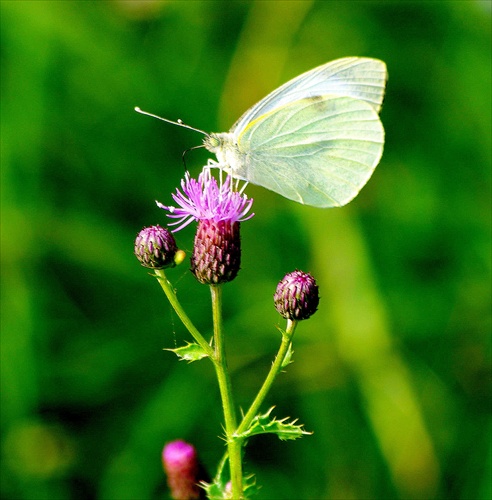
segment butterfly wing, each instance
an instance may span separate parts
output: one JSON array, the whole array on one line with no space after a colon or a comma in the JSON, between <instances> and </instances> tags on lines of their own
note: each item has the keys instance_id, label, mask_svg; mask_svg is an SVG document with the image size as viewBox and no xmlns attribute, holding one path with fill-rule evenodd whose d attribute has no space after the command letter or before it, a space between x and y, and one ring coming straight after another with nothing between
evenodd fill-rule
<instances>
[{"instance_id":1,"label":"butterfly wing","mask_svg":"<svg viewBox=\"0 0 492 500\"><path fill-rule=\"evenodd\" d=\"M367 102L379 113L382 104L387 76L386 64L378 59L351 57L340 59L327 63L302 74L276 89L244 113L230 130L237 138L250 122L271 111L278 107L304 98L325 95L334 95L352 97Z\"/></svg>"},{"instance_id":2,"label":"butterfly wing","mask_svg":"<svg viewBox=\"0 0 492 500\"><path fill-rule=\"evenodd\" d=\"M320 207L332 207L344 205L354 198L369 179L382 154L384 141L384 130L374 107L365 101L334 95L324 95L290 102L252 121L238 137L235 161L228 163L232 175L276 192L285 197L304 204Z\"/></svg>"}]
</instances>

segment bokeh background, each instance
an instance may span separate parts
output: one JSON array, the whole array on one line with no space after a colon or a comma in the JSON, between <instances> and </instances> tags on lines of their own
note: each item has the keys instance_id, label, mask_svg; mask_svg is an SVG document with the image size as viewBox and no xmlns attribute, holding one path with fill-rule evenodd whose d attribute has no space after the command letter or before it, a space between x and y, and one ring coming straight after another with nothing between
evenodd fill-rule
<instances>
[{"instance_id":1,"label":"bokeh background","mask_svg":"<svg viewBox=\"0 0 492 500\"><path fill-rule=\"evenodd\" d=\"M347 208L328 210L303 207L255 186L247 187L257 216L242 226L243 262L239 278L224 287L227 344L238 406L247 407L268 369L280 339L275 325L284 325L273 308L272 295L283 274L300 267L318 279L321 296L319 311L296 331L294 364L280 377L263 409L275 404L274 416L298 418L313 435L291 443L260 436L249 442L245 470L257 474L261 499L491 499L491 95L491 3L487 1L111 1L5 1L1 1L2 281L1 380L1 493L5 499L146 499L169 498L159 458L164 443L180 437L195 444L206 467L212 473L223 451L221 413L213 370L207 361L186 365L165 349L190 340L157 284L133 257L133 239L142 226L167 222L153 200L168 203L183 174L182 151L200 143L202 136L134 113L134 106L210 131L226 131L242 112L284 81L329 60L352 55L380 58L388 64L389 79L382 119L387 133L384 157L369 183ZM206 336L211 326L208 289L194 281L186 263L168 272L187 311ZM209 156L203 149L187 153L187 165L195 175ZM191 251L194 227L178 232L179 247Z\"/></svg>"}]
</instances>

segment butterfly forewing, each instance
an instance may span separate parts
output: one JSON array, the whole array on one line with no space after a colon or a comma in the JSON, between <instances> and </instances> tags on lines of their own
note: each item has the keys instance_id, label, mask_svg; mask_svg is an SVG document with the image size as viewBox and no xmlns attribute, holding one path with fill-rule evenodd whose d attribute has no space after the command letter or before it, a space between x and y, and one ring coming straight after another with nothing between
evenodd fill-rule
<instances>
[{"instance_id":1,"label":"butterfly forewing","mask_svg":"<svg viewBox=\"0 0 492 500\"><path fill-rule=\"evenodd\" d=\"M386 65L381 61L376 59L351 57L340 59L327 63L302 74L286 83L272 92L259 102L244 113L231 129L237 138L249 124L263 115L283 105L308 97L327 95L347 96L367 102L378 112L382 104L387 76Z\"/></svg>"}]
</instances>

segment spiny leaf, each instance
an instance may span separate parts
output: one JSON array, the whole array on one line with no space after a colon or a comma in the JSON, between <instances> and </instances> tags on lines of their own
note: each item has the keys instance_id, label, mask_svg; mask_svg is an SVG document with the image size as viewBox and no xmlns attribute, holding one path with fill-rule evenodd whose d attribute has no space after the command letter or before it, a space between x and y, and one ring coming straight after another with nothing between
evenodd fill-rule
<instances>
[{"instance_id":1,"label":"spiny leaf","mask_svg":"<svg viewBox=\"0 0 492 500\"><path fill-rule=\"evenodd\" d=\"M165 350L173 352L181 359L179 360L184 360L190 362L196 361L208 356L202 348L202 347L195 343L187 343L186 346L179 347L175 349L163 349Z\"/></svg>"},{"instance_id":2,"label":"spiny leaf","mask_svg":"<svg viewBox=\"0 0 492 500\"><path fill-rule=\"evenodd\" d=\"M256 478L254 474L253 474L243 477L243 487L245 498L249 499L250 498L255 495L259 492L260 488L261 487L256 484Z\"/></svg>"},{"instance_id":3,"label":"spiny leaf","mask_svg":"<svg viewBox=\"0 0 492 500\"><path fill-rule=\"evenodd\" d=\"M201 487L205 490L207 498L211 500L222 500L228 498L226 490L226 486L218 482L214 481L213 483L209 483L203 482L200 483L200 487Z\"/></svg>"},{"instance_id":4,"label":"spiny leaf","mask_svg":"<svg viewBox=\"0 0 492 500\"><path fill-rule=\"evenodd\" d=\"M248 438L255 435L272 433L277 435L280 440L294 440L303 436L313 434L302 429L302 425L296 425L297 419L290 422L287 421L287 418L280 420L270 417L270 415L274 407L272 407L268 412L262 415L257 415L253 420L248 430L243 433L238 437L243 438Z\"/></svg>"},{"instance_id":5,"label":"spiny leaf","mask_svg":"<svg viewBox=\"0 0 492 500\"><path fill-rule=\"evenodd\" d=\"M281 334L284 339L285 337L286 339L287 335L286 331L279 326L280 325L275 325L277 329Z\"/></svg>"},{"instance_id":6,"label":"spiny leaf","mask_svg":"<svg viewBox=\"0 0 492 500\"><path fill-rule=\"evenodd\" d=\"M231 499L232 495L230 483L226 477L222 476L215 479L213 483L200 482L200 485L206 492L208 500L224 500ZM247 476L243 476L243 486L244 498L248 500L252 496L258 493L259 489L257 485L255 476L252 474Z\"/></svg>"}]
</instances>

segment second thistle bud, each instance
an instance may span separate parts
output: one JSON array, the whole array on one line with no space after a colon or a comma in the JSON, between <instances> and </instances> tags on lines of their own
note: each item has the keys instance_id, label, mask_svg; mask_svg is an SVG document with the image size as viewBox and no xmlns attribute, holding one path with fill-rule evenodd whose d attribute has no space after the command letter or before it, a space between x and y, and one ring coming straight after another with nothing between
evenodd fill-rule
<instances>
[{"instance_id":1,"label":"second thistle bud","mask_svg":"<svg viewBox=\"0 0 492 500\"><path fill-rule=\"evenodd\" d=\"M167 476L167 481L170 489L171 497L176 500L191 500L203 498L204 491L196 484L204 477L200 477L200 467L194 446L181 440L177 440L169 443L163 448L162 457L163 466Z\"/></svg>"},{"instance_id":2,"label":"second thistle bud","mask_svg":"<svg viewBox=\"0 0 492 500\"><path fill-rule=\"evenodd\" d=\"M191 270L199 282L204 284L215 285L231 281L236 277L240 267L241 254L240 239L240 223L236 221L225 220L217 221L204 219L199 221L195 237L193 253L191 259Z\"/></svg>"},{"instance_id":3,"label":"second thistle bud","mask_svg":"<svg viewBox=\"0 0 492 500\"><path fill-rule=\"evenodd\" d=\"M135 242L134 254L144 267L155 269L161 269L166 267L175 266L174 258L178 249L173 235L168 230L158 225L144 228L143 228L137 236Z\"/></svg>"},{"instance_id":4,"label":"second thistle bud","mask_svg":"<svg viewBox=\"0 0 492 500\"><path fill-rule=\"evenodd\" d=\"M319 301L318 287L314 278L308 273L297 270L286 275L278 284L274 297L274 301L276 309L284 318L292 320L299 320L306 319L316 312Z\"/></svg>"}]
</instances>

